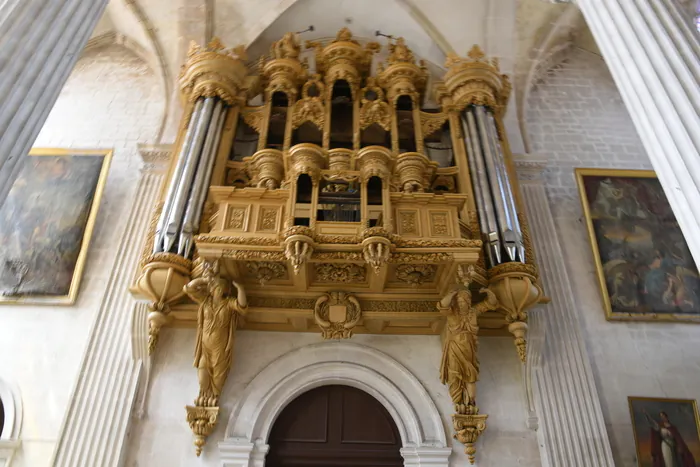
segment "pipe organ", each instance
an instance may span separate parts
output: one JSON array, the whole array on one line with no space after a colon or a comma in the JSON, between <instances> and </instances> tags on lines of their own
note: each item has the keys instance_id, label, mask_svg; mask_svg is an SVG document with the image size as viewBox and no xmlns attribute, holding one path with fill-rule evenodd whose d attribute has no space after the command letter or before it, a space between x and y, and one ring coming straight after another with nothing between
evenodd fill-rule
<instances>
[{"instance_id":1,"label":"pipe organ","mask_svg":"<svg viewBox=\"0 0 700 467\"><path fill-rule=\"evenodd\" d=\"M204 47L192 45L179 80L185 109L167 182L146 239L133 294L149 303L149 351L154 352L162 326L191 326L197 330L196 362L201 392L186 412L199 453L217 422L220 392L233 361L246 355L231 355L236 329L318 332L322 338L350 338L354 333L442 335L444 348L440 375L455 404L455 434L473 461L476 440L487 424L476 403L476 382L478 378L477 335L513 334L519 359L526 360L527 309L544 300L502 120L510 90L508 78L499 72L498 63L473 46L467 57L448 56L444 79L427 90L428 70L400 38L390 41L387 59L373 67L380 44L358 40L344 27L333 40L305 43L315 56L315 70L310 71L296 36L290 32L273 44L269 54L248 67L244 48L227 49L216 39ZM420 109L427 92L439 103L439 109Z\"/></svg>"}]
</instances>

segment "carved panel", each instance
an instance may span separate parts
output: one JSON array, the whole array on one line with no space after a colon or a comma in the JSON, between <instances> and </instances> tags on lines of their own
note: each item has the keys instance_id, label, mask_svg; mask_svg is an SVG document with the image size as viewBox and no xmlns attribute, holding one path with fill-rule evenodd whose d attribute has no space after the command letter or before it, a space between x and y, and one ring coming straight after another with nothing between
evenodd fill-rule
<instances>
[{"instance_id":1,"label":"carved panel","mask_svg":"<svg viewBox=\"0 0 700 467\"><path fill-rule=\"evenodd\" d=\"M450 226L450 217L448 212L430 212L430 220L431 236L451 236L452 234Z\"/></svg>"},{"instance_id":2,"label":"carved panel","mask_svg":"<svg viewBox=\"0 0 700 467\"><path fill-rule=\"evenodd\" d=\"M261 207L259 212L257 230L259 232L276 232L278 229L278 219L280 211L278 207Z\"/></svg>"},{"instance_id":3,"label":"carved panel","mask_svg":"<svg viewBox=\"0 0 700 467\"><path fill-rule=\"evenodd\" d=\"M227 211L226 220L224 226L225 230L246 230L246 228L248 213L249 208L240 206L230 206L229 204Z\"/></svg>"},{"instance_id":4,"label":"carved panel","mask_svg":"<svg viewBox=\"0 0 700 467\"><path fill-rule=\"evenodd\" d=\"M316 279L320 282L325 282L344 283L348 284L353 283L364 283L366 279L366 270L364 266L351 263L320 263L315 267Z\"/></svg>"},{"instance_id":5,"label":"carved panel","mask_svg":"<svg viewBox=\"0 0 700 467\"><path fill-rule=\"evenodd\" d=\"M434 280L437 270L437 265L426 265L404 264L398 266L396 270L396 278L400 281L406 283L415 287Z\"/></svg>"},{"instance_id":6,"label":"carved panel","mask_svg":"<svg viewBox=\"0 0 700 467\"><path fill-rule=\"evenodd\" d=\"M417 211L408 211L400 210L397 215L399 235L419 235L419 231L417 221Z\"/></svg>"},{"instance_id":7,"label":"carved panel","mask_svg":"<svg viewBox=\"0 0 700 467\"><path fill-rule=\"evenodd\" d=\"M283 263L262 261L260 262L248 262L246 265L248 272L262 285L264 285L271 280L280 279L284 278L286 275L286 268Z\"/></svg>"}]
</instances>

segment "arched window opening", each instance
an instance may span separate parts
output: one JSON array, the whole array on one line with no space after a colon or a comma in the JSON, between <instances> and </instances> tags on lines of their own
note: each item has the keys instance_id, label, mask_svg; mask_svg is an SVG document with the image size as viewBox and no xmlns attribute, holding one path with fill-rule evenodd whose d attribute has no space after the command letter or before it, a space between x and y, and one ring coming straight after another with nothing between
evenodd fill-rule
<instances>
[{"instance_id":1,"label":"arched window opening","mask_svg":"<svg viewBox=\"0 0 700 467\"><path fill-rule=\"evenodd\" d=\"M320 146L322 143L322 130L318 128L315 124L307 120L294 130L292 137L292 146L301 143L312 143Z\"/></svg>"},{"instance_id":2,"label":"arched window opening","mask_svg":"<svg viewBox=\"0 0 700 467\"><path fill-rule=\"evenodd\" d=\"M361 218L360 199L360 193L358 187L357 182L350 182L342 180L336 180L332 181L322 180L319 189L317 220L321 221L340 222L360 222Z\"/></svg>"},{"instance_id":3,"label":"arched window opening","mask_svg":"<svg viewBox=\"0 0 700 467\"><path fill-rule=\"evenodd\" d=\"M416 146L415 131L413 115L413 103L411 97L406 95L402 95L397 99L396 106L397 127L398 131L399 149L400 153L416 151Z\"/></svg>"},{"instance_id":4,"label":"arched window opening","mask_svg":"<svg viewBox=\"0 0 700 467\"><path fill-rule=\"evenodd\" d=\"M318 387L300 395L285 407L273 425L268 442L270 449L265 465L269 467L297 467L313 465L333 467L380 466L391 467L404 465L400 452L401 441L397 426L385 407L370 395L358 389L348 386L332 385Z\"/></svg>"},{"instance_id":5,"label":"arched window opening","mask_svg":"<svg viewBox=\"0 0 700 467\"><path fill-rule=\"evenodd\" d=\"M311 205L313 185L310 176L306 174L300 174L297 179L296 196L296 203L294 215L294 225L309 226L310 224Z\"/></svg>"},{"instance_id":6,"label":"arched window opening","mask_svg":"<svg viewBox=\"0 0 700 467\"><path fill-rule=\"evenodd\" d=\"M339 148L353 149L353 99L351 89L349 83L344 80L338 80L334 83L331 98L331 115L330 138L330 149Z\"/></svg>"},{"instance_id":7,"label":"arched window opening","mask_svg":"<svg viewBox=\"0 0 700 467\"><path fill-rule=\"evenodd\" d=\"M454 157L449 122L445 122L445 124L439 129L429 135L425 135L424 140L425 149L427 154L430 159L438 163L439 167L449 167L454 166Z\"/></svg>"},{"instance_id":8,"label":"arched window opening","mask_svg":"<svg viewBox=\"0 0 700 467\"><path fill-rule=\"evenodd\" d=\"M368 227L377 227L382 226L382 217L383 213L382 202L382 179L376 176L373 176L368 180L367 185L368 224Z\"/></svg>"},{"instance_id":9,"label":"arched window opening","mask_svg":"<svg viewBox=\"0 0 700 467\"><path fill-rule=\"evenodd\" d=\"M272 94L271 101L271 105L270 118L268 124L268 130L266 147L282 150L283 146L289 102L287 96L284 92L277 91Z\"/></svg>"},{"instance_id":10,"label":"arched window opening","mask_svg":"<svg viewBox=\"0 0 700 467\"><path fill-rule=\"evenodd\" d=\"M246 123L243 117L239 116L236 132L229 159L233 161L241 161L246 157L252 156L257 150L259 135L257 131Z\"/></svg>"},{"instance_id":11,"label":"arched window opening","mask_svg":"<svg viewBox=\"0 0 700 467\"><path fill-rule=\"evenodd\" d=\"M360 140L361 138L361 147L365 147L375 145L391 148L391 144L390 133L377 123L373 123L361 131Z\"/></svg>"}]
</instances>

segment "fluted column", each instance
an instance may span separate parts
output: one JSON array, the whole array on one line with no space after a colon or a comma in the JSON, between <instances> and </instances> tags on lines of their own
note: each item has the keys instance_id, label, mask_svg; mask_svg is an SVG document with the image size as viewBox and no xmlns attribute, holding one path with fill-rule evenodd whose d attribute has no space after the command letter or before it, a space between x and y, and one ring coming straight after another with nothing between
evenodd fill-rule
<instances>
[{"instance_id":1,"label":"fluted column","mask_svg":"<svg viewBox=\"0 0 700 467\"><path fill-rule=\"evenodd\" d=\"M9 190L22 167L24 158L33 144L82 50L101 16L108 0L7 0L0 6L0 206L4 201Z\"/></svg>"},{"instance_id":2,"label":"fluted column","mask_svg":"<svg viewBox=\"0 0 700 467\"><path fill-rule=\"evenodd\" d=\"M700 41L675 0L577 0L578 4L610 70L686 239L696 262L700 262L700 203Z\"/></svg>"},{"instance_id":3,"label":"fluted column","mask_svg":"<svg viewBox=\"0 0 700 467\"><path fill-rule=\"evenodd\" d=\"M143 362L132 357L131 337L133 309L139 306L129 293L129 286L134 278L141 249L133 246L142 244L159 195L170 151L157 150L141 150L145 164L142 170L133 205L121 239L112 273L89 338L77 383L60 437L53 466L67 467L84 466L117 467L120 463L132 407L137 396L140 372L143 368Z\"/></svg>"},{"instance_id":4,"label":"fluted column","mask_svg":"<svg viewBox=\"0 0 700 467\"><path fill-rule=\"evenodd\" d=\"M538 266L545 294L551 298L551 303L531 310L529 314L529 330L534 345L528 358L526 379L529 383L529 391L539 423L538 434L544 467L615 467L597 391L577 316L572 291L556 229L541 176L545 163L519 160L516 164L534 246L538 260Z\"/></svg>"}]
</instances>

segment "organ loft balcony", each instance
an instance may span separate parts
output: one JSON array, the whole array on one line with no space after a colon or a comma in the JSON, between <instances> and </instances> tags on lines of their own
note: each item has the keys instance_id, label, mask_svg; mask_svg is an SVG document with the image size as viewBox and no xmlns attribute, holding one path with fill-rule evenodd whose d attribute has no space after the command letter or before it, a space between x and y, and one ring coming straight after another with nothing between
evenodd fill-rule
<instances>
[{"instance_id":1,"label":"organ loft balcony","mask_svg":"<svg viewBox=\"0 0 700 467\"><path fill-rule=\"evenodd\" d=\"M430 71L399 38L391 40L383 55L378 43L357 40L344 28L332 41L300 43L292 33L273 44L269 55L251 65L242 49L226 49L215 40L206 47L193 47L179 80L186 109L162 202L157 206L142 257L140 275L131 291L149 301L152 347L162 326L197 326L198 305L183 292L184 285L211 270L228 283L234 281L246 291L248 309L238 328L258 330L326 332L334 312L353 333L440 334L446 320L436 304L461 282L467 269L475 302L485 297L483 288L490 287L502 300L503 308L479 315L481 334L517 333L512 324L525 321L522 311L542 297L532 253L501 120L510 87L498 67L475 47L466 59L450 58L444 79L427 88ZM330 300L325 314L319 315L319 302ZM438 105L423 106L430 99Z\"/></svg>"}]
</instances>

